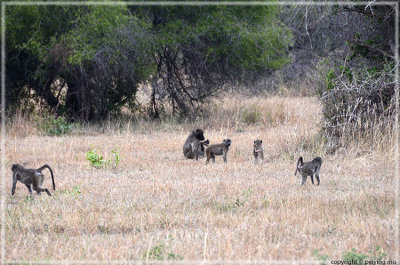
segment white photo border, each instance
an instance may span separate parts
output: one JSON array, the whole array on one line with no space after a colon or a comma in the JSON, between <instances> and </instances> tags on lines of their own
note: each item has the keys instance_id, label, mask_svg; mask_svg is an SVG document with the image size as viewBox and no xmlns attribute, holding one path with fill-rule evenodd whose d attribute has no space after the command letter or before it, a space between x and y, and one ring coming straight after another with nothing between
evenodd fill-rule
<instances>
[{"instance_id":1,"label":"white photo border","mask_svg":"<svg viewBox=\"0 0 400 265\"><path fill-rule=\"evenodd\" d=\"M287 1L272 2L260 1L191 1L184 2L178 1L86 1L37 1L33 2L15 1L5 1L1 3L1 110L1 141L0 146L1 152L0 156L1 162L1 184L0 182L1 203L0 207L1 213L0 250L0 264L19 264L23 263L32 264L145 264L149 263L154 264L276 264L280 265L293 264L320 264L320 261L312 260L207 260L158 261L154 260L76 260L35 260L31 261L23 260L6 260L5 245L5 206L6 192L5 181L6 177L5 164L5 143L6 139L5 114L5 66L6 55L5 50L6 27L5 23L6 19L6 6L102 6L106 5L115 6L171 6L175 5L184 6L268 6L277 5L284 6L289 5L312 6L338 6L343 5L366 6L393 6L395 10L395 74L394 78L395 86L395 143L393 156L395 161L394 183L395 199L395 260L400 263L399 234L399 183L400 179L399 134L399 28L399 1L384 1L380 2L370 1L338 1L320 2L312 0L307 2Z\"/></svg>"}]
</instances>

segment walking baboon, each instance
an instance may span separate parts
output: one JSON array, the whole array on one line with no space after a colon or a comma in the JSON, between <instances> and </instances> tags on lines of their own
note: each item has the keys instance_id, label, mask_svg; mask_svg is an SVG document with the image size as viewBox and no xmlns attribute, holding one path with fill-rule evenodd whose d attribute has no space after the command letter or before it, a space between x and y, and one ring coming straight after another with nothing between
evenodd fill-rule
<instances>
[{"instance_id":1,"label":"walking baboon","mask_svg":"<svg viewBox=\"0 0 400 265\"><path fill-rule=\"evenodd\" d=\"M197 150L201 149L200 150L201 153L202 147L204 149L204 146L200 146L202 145L206 145L210 142L207 140L203 142L201 142L205 139L203 130L201 129L195 129L190 133L185 142L183 146L183 152L185 157L189 159L191 159L198 158L200 154ZM204 155L204 151L203 151L203 153ZM196 155L197 152L197 157Z\"/></svg>"},{"instance_id":2,"label":"walking baboon","mask_svg":"<svg viewBox=\"0 0 400 265\"><path fill-rule=\"evenodd\" d=\"M255 160L255 164L259 158L262 162L264 159L262 143L262 140L255 140L253 146L253 153Z\"/></svg>"},{"instance_id":3,"label":"walking baboon","mask_svg":"<svg viewBox=\"0 0 400 265\"><path fill-rule=\"evenodd\" d=\"M317 157L315 158L311 161L307 162L303 162L303 158L299 157L296 168L295 175L295 177L298 170L302 177L301 185L305 185L306 183L307 176L311 177L312 184L314 185L313 174L316 178L318 183L316 184L319 185L320 183L319 172L320 172L322 161L321 157Z\"/></svg>"},{"instance_id":4,"label":"walking baboon","mask_svg":"<svg viewBox=\"0 0 400 265\"><path fill-rule=\"evenodd\" d=\"M214 164L215 161L215 156L218 155L223 155L223 159L226 164L227 160L226 158L231 144L231 140L229 139L225 139L224 138L223 143L218 144L210 145L205 149L206 156L207 158L206 163L207 165L210 159L211 159Z\"/></svg>"},{"instance_id":5,"label":"walking baboon","mask_svg":"<svg viewBox=\"0 0 400 265\"><path fill-rule=\"evenodd\" d=\"M55 185L53 173L52 169L46 164L41 167L37 169L25 169L22 165L18 164L13 164L11 168L13 174L12 179L13 177L12 189L11 194L14 195L17 181L19 181L26 185L30 194L32 194L31 184L38 195L44 191L50 196L52 196L47 188L43 188L42 185L44 178L42 171L46 168L48 168L51 174L53 186L53 192L55 189Z\"/></svg>"}]
</instances>

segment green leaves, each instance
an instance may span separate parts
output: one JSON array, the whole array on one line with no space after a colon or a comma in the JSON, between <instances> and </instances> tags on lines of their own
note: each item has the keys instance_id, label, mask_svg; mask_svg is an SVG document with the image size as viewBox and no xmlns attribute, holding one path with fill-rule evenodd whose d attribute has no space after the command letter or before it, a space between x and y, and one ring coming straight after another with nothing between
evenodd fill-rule
<instances>
[{"instance_id":1,"label":"green leaves","mask_svg":"<svg viewBox=\"0 0 400 265\"><path fill-rule=\"evenodd\" d=\"M92 166L98 169L107 167L111 166L115 169L119 164L121 159L120 150L118 146L111 151L112 155L113 153L113 158L112 160L108 159L107 160L99 153L98 152L96 148L89 150L86 154L86 159L90 162L91 166Z\"/></svg>"},{"instance_id":2,"label":"green leaves","mask_svg":"<svg viewBox=\"0 0 400 265\"><path fill-rule=\"evenodd\" d=\"M110 114L118 114L125 105L136 111L139 105L135 97L139 86L151 82L157 86L153 104L157 104L156 100L170 100L174 110L187 114L204 103L228 82L247 81L249 73L255 76L281 67L290 61L287 50L292 41L292 36L287 27L277 21L277 7L267 6L250 7L226 6L163 6L145 7L118 5L119 6L24 6L7 8L7 79L12 89L6 100L16 107L29 97L47 102L50 108L61 114L74 119L99 120Z\"/></svg>"}]
</instances>

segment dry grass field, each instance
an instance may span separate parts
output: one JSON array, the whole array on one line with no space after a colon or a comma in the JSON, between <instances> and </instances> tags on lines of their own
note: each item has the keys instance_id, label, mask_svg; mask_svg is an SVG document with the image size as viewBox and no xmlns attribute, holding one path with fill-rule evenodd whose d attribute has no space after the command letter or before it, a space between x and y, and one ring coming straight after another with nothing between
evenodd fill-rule
<instances>
[{"instance_id":1,"label":"dry grass field","mask_svg":"<svg viewBox=\"0 0 400 265\"><path fill-rule=\"evenodd\" d=\"M265 99L225 99L223 107L213 106L213 113L208 120L199 120L196 124L150 126L129 124L119 131L110 128L102 133L87 129L87 133L56 137L29 135L20 138L14 131L19 125L10 129L6 143L7 191L5 210L6 226L6 257L7 261L24 260L145 260L183 261L219 260L218 265L234 260L307 260L319 260L313 253L327 254L332 259L341 259L344 253L354 249L365 254L379 246L388 255L386 259L395 259L395 210L393 144L388 140L373 148L357 142L333 155L324 155L324 143L318 133L321 125L321 105L313 98L275 98ZM54 168L56 187L53 198L45 195L29 197L26 187L19 182L15 196L11 196L11 164L16 162L35 168L47 163ZM194 161L183 158L182 145L193 126L204 127L206 138L215 144L228 136L233 141L226 165L219 156L214 164L205 165L205 159ZM319 154L323 159L320 186L312 186L309 178L305 187L300 187L300 176L294 176L297 158L301 155L307 160ZM96 169L86 159L86 153L95 147L107 160L112 158L112 150L118 146L122 157L119 165ZM252 154L252 142L258 138L263 140L266 158L263 164L254 164ZM243 119L243 108L254 106L261 115L255 125ZM46 175L45 186L51 188L51 183L48 171L44 171Z\"/></svg>"}]
</instances>

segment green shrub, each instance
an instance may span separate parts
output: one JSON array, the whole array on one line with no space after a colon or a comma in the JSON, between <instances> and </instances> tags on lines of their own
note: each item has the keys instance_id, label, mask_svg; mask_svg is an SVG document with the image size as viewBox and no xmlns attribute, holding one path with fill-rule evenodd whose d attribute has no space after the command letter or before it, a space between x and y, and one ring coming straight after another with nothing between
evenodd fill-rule
<instances>
[{"instance_id":1,"label":"green shrub","mask_svg":"<svg viewBox=\"0 0 400 265\"><path fill-rule=\"evenodd\" d=\"M106 164L106 160L104 160L103 156L98 153L97 152L96 148L94 148L86 153L86 159L92 164L90 165L96 168L101 168L105 166Z\"/></svg>"},{"instance_id":2,"label":"green shrub","mask_svg":"<svg viewBox=\"0 0 400 265\"><path fill-rule=\"evenodd\" d=\"M369 251L369 254L358 253L356 249L352 247L352 250L345 253L344 253L343 257L343 261L348 261L357 262L357 264L364 264L366 260L381 261L388 255L382 251L380 246L376 246L376 247L373 251Z\"/></svg>"},{"instance_id":3,"label":"green shrub","mask_svg":"<svg viewBox=\"0 0 400 265\"><path fill-rule=\"evenodd\" d=\"M107 159L107 160L99 153L98 153L96 148L89 150L86 154L86 159L90 162L91 166L92 166L99 169L99 168L103 168L109 166L113 166L115 169L119 164L121 159L120 150L117 146L116 148L115 148L111 151L113 155L113 160Z\"/></svg>"},{"instance_id":4,"label":"green shrub","mask_svg":"<svg viewBox=\"0 0 400 265\"><path fill-rule=\"evenodd\" d=\"M368 255L360 253L357 253L356 249L354 248L352 248L352 250L348 252L344 253L343 258L344 261L357 261L357 264L364 264L364 262L368 257Z\"/></svg>"},{"instance_id":5,"label":"green shrub","mask_svg":"<svg viewBox=\"0 0 400 265\"><path fill-rule=\"evenodd\" d=\"M70 132L72 128L72 124L67 122L65 118L60 116L61 117L56 118L51 115L46 115L41 119L39 121L39 130L43 133L47 135L53 136L57 136L69 133Z\"/></svg>"}]
</instances>

